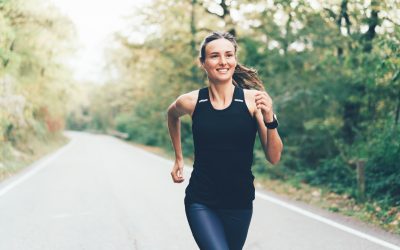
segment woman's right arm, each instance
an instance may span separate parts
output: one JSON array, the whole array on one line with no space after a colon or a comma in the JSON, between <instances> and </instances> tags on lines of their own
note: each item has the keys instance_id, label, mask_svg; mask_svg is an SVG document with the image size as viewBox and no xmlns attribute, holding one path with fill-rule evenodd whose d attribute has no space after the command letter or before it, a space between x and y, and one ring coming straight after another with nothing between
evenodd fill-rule
<instances>
[{"instance_id":1,"label":"woman's right arm","mask_svg":"<svg viewBox=\"0 0 400 250\"><path fill-rule=\"evenodd\" d=\"M175 153L175 163L171 173L172 178L175 183L180 183L184 181L183 172L183 166L184 166L182 150L181 145L180 122L180 117L186 114L192 115L197 99L197 95L198 91L192 91L194 92L187 93L180 96L169 106L167 114L168 116L168 127L170 136Z\"/></svg>"}]
</instances>

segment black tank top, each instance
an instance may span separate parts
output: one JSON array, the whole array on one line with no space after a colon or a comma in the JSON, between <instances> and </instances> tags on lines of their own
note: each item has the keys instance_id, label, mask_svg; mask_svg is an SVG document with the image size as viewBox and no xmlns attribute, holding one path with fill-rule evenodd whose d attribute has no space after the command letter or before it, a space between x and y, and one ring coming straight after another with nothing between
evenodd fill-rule
<instances>
[{"instance_id":1,"label":"black tank top","mask_svg":"<svg viewBox=\"0 0 400 250\"><path fill-rule=\"evenodd\" d=\"M254 199L254 177L251 171L253 159L253 150L257 127L256 121L251 115L245 102L243 89L235 86L234 92L231 104L227 108L220 110L214 109L210 101L208 88L204 88L200 89L198 99L192 117L192 129L194 145L194 160L193 171L186 190L185 203L199 202L214 208L252 208L252 202Z\"/></svg>"}]
</instances>

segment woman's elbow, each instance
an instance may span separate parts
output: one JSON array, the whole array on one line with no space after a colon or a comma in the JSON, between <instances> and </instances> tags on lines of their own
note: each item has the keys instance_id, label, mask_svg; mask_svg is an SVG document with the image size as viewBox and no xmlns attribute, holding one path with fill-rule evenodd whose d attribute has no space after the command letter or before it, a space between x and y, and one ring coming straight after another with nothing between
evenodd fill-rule
<instances>
[{"instance_id":1,"label":"woman's elbow","mask_svg":"<svg viewBox=\"0 0 400 250\"><path fill-rule=\"evenodd\" d=\"M269 157L267 160L273 165L277 165L280 161L280 153L279 156L273 157Z\"/></svg>"},{"instance_id":2,"label":"woman's elbow","mask_svg":"<svg viewBox=\"0 0 400 250\"><path fill-rule=\"evenodd\" d=\"M278 152L276 152L272 155L268 155L267 153L267 159L272 165L276 165L280 162L281 156L281 154L282 150Z\"/></svg>"},{"instance_id":3,"label":"woman's elbow","mask_svg":"<svg viewBox=\"0 0 400 250\"><path fill-rule=\"evenodd\" d=\"M167 109L167 114L170 115L175 105L175 102L174 102L170 104Z\"/></svg>"},{"instance_id":4,"label":"woman's elbow","mask_svg":"<svg viewBox=\"0 0 400 250\"><path fill-rule=\"evenodd\" d=\"M176 106L175 102L173 103L168 107L167 111L167 115L168 119L175 119L179 117L176 113L177 113L176 110Z\"/></svg>"},{"instance_id":5,"label":"woman's elbow","mask_svg":"<svg viewBox=\"0 0 400 250\"><path fill-rule=\"evenodd\" d=\"M280 158L276 159L272 160L271 158L270 162L272 165L276 165L280 162Z\"/></svg>"}]
</instances>

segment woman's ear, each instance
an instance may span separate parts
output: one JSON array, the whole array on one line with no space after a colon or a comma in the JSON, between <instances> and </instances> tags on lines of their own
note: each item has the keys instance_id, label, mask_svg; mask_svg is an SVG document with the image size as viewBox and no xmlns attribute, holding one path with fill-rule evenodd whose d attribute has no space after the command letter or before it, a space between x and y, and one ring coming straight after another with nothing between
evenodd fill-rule
<instances>
[{"instance_id":1,"label":"woman's ear","mask_svg":"<svg viewBox=\"0 0 400 250\"><path fill-rule=\"evenodd\" d=\"M201 69L205 70L204 65L205 64L201 61L200 57L198 61L198 65Z\"/></svg>"}]
</instances>

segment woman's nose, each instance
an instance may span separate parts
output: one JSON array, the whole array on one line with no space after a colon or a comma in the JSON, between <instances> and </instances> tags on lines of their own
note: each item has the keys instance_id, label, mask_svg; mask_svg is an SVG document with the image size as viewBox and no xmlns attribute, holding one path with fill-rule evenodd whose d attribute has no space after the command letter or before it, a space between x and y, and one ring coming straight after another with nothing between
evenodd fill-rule
<instances>
[{"instance_id":1,"label":"woman's nose","mask_svg":"<svg viewBox=\"0 0 400 250\"><path fill-rule=\"evenodd\" d=\"M219 61L220 65L225 65L227 63L225 57L221 57L220 62Z\"/></svg>"}]
</instances>

